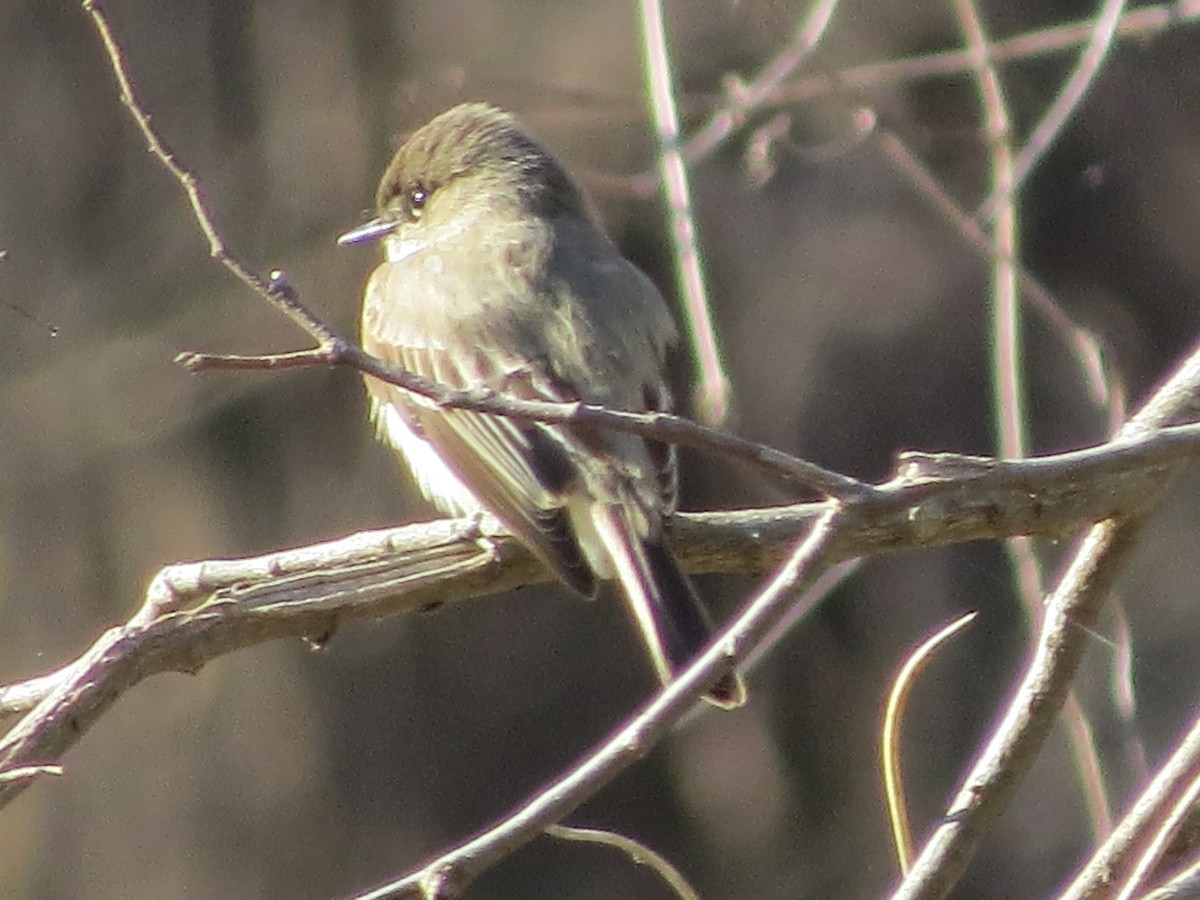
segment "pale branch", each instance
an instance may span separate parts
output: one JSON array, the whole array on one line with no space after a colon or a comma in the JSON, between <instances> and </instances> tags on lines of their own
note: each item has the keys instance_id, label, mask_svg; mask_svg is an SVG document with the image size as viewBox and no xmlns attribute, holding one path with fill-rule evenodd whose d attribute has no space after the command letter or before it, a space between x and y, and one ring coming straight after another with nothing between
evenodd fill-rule
<instances>
[{"instance_id":1,"label":"pale branch","mask_svg":"<svg viewBox=\"0 0 1200 900\"><path fill-rule=\"evenodd\" d=\"M1037 278L1019 258L999 252L985 230L946 189L932 172L894 131L876 126L874 132L878 146L883 155L937 213L943 217L965 243L982 258L994 265L1002 263L1013 267L1023 300L1045 320L1069 349L1088 388L1093 402L1107 411L1111 430L1115 430L1124 418L1124 388L1109 372L1104 343L1098 335L1074 322L1050 289Z\"/></svg>"},{"instance_id":2,"label":"pale branch","mask_svg":"<svg viewBox=\"0 0 1200 900\"><path fill-rule=\"evenodd\" d=\"M976 0L953 0L968 47L977 60L975 78L989 158L991 193L997 200L989 232L992 246L991 331L993 412L1001 457L1028 457L1030 450L1028 405L1029 397L1025 384L1026 357L1023 352L1023 307L1015 261L1020 255L1018 247L1018 194L1012 114L997 64L989 56L990 37ZM1111 806L1092 727L1076 692L1072 690L1064 704L1063 719L1082 793L1086 801L1094 833L1106 833L1111 827ZM1046 579L1044 558L1030 540L1016 539L1004 542L1018 593L1032 631L1040 628ZM1063 335L1068 341L1079 338L1077 327ZM1065 316L1065 311L1056 305L1056 311Z\"/></svg>"},{"instance_id":3,"label":"pale branch","mask_svg":"<svg viewBox=\"0 0 1200 900\"><path fill-rule=\"evenodd\" d=\"M726 139L741 129L750 118L784 87L786 82L815 49L831 23L838 0L820 0L814 2L795 30L790 41L748 82L734 74L726 78L724 103L712 112L706 122L687 141L680 150L682 160L692 165L712 154ZM643 175L636 183L645 190L647 176Z\"/></svg>"},{"instance_id":4,"label":"pale branch","mask_svg":"<svg viewBox=\"0 0 1200 900\"><path fill-rule=\"evenodd\" d=\"M950 78L974 71L979 61L973 49L957 48L905 58L881 60L826 72L811 73L777 82L770 77L788 64L798 51L806 49L809 36L799 29L794 40L764 66L753 80L732 79L723 101L687 141L683 148L683 158L691 166L709 157L747 122L767 112L832 95L851 93L930 78ZM1034 59L1064 52L1092 40L1096 31L1093 18L1035 30L990 42L987 57L993 64ZM1169 3L1151 4L1123 12L1116 27L1116 37L1146 40L1177 27L1200 21L1200 0L1178 0ZM648 170L625 180L636 193L649 194L657 184L657 172ZM825 27L821 19L829 3L815 3L804 25L814 31Z\"/></svg>"},{"instance_id":5,"label":"pale branch","mask_svg":"<svg viewBox=\"0 0 1200 900\"><path fill-rule=\"evenodd\" d=\"M125 625L106 632L82 657L52 674L0 688L0 712L26 715L0 742L0 771L57 761L122 693L150 675L166 671L195 671L217 656L270 639L294 637L325 641L343 621L381 617L499 592L550 578L532 557L488 519L438 521L361 534L326 543L239 560L213 560L167 566L152 580L141 608ZM1139 515L1166 475L1200 452L1200 424L1168 429L1140 440L1029 460L999 461L950 455L905 454L898 477L861 500L847 503L844 521L824 557L825 563L901 550L1020 535L1062 537L1095 520ZM824 506L810 504L755 510L678 515L671 536L688 572L762 574L777 564ZM28 781L0 784L0 806L9 801Z\"/></svg>"},{"instance_id":6,"label":"pale branch","mask_svg":"<svg viewBox=\"0 0 1200 900\"><path fill-rule=\"evenodd\" d=\"M312 336L323 347L337 336L331 330L314 321L295 305L295 295L286 284L266 279L242 263L231 254L207 207L196 176L179 162L163 138L156 130L149 114L139 101L120 46L113 32L99 0L82 0L82 8L90 18L102 44L118 89L120 101L145 141L146 146L184 193L196 222L208 245L210 256L221 264L227 271Z\"/></svg>"},{"instance_id":7,"label":"pale branch","mask_svg":"<svg viewBox=\"0 0 1200 900\"><path fill-rule=\"evenodd\" d=\"M1182 468L1169 465L1157 483L1148 483L1141 509L1118 512L1090 527L1045 603L1045 617L1030 658L1015 693L957 791L943 819L927 839L916 861L893 896L894 900L931 900L947 896L961 877L983 839L1029 771L1068 696L1091 631L1108 592L1135 545L1143 524ZM1200 402L1200 345L1196 345L1164 382L1118 432L1117 442L1139 441L1183 417L1193 417Z\"/></svg>"},{"instance_id":8,"label":"pale branch","mask_svg":"<svg viewBox=\"0 0 1200 900\"><path fill-rule=\"evenodd\" d=\"M1112 886L1124 883L1139 860L1149 849L1158 829L1172 808L1193 791L1200 776L1200 719L1196 719L1175 750L1159 769L1117 827L1097 850L1078 875L1061 895L1061 900L1079 900L1099 896L1102 891L1110 891Z\"/></svg>"},{"instance_id":9,"label":"pale branch","mask_svg":"<svg viewBox=\"0 0 1200 900\"><path fill-rule=\"evenodd\" d=\"M1200 860L1191 859L1186 867L1166 882L1154 890L1141 896L1140 900L1192 900L1200 895Z\"/></svg>"},{"instance_id":10,"label":"pale branch","mask_svg":"<svg viewBox=\"0 0 1200 900\"><path fill-rule=\"evenodd\" d=\"M1025 144L1012 162L1012 172L1008 183L996 186L977 210L976 219L982 222L993 219L1000 205L1018 193L1032 170L1053 144L1081 105L1099 73L1115 37L1125 8L1125 0L1103 0L1101 9L1095 18L1090 37L1073 70L1064 83L1058 95L1033 129Z\"/></svg>"},{"instance_id":11,"label":"pale branch","mask_svg":"<svg viewBox=\"0 0 1200 900\"><path fill-rule=\"evenodd\" d=\"M675 259L676 274L691 343L696 353L698 368L697 396L702 419L708 424L724 424L728 414L732 391L714 328L694 216L688 170L685 160L669 46L661 0L640 0L644 67L658 146L657 182L661 187L671 221L670 236ZM787 46L751 85L731 77L727 81L730 104L704 130L711 133L714 128L727 134L744 123L745 113L760 103L760 97L777 88L815 48L830 23L838 0L817 0Z\"/></svg>"},{"instance_id":12,"label":"pale branch","mask_svg":"<svg viewBox=\"0 0 1200 900\"><path fill-rule=\"evenodd\" d=\"M926 842L892 900L930 900L947 897L962 876L986 834L1007 807L1011 797L1035 761L1066 698L1103 600L1127 560L1138 536L1141 519L1130 517L1094 525L1081 543L1066 572L1050 596L1044 620L1032 655L1013 698L967 775L961 781L950 806Z\"/></svg>"},{"instance_id":13,"label":"pale branch","mask_svg":"<svg viewBox=\"0 0 1200 900\"><path fill-rule=\"evenodd\" d=\"M658 166L662 195L670 222L668 233L685 328L695 358L696 376L693 389L699 416L706 424L717 426L726 424L732 401L732 388L713 323L713 314L697 228L689 173L680 153L680 129L674 73L668 41L662 0L639 0L643 68L657 143Z\"/></svg>"}]
</instances>

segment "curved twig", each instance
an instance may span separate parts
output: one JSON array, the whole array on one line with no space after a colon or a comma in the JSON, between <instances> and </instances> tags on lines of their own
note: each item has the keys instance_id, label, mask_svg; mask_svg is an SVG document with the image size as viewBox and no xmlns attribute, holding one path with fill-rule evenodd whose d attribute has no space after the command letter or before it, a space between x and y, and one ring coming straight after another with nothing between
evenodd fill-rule
<instances>
[{"instance_id":1,"label":"curved twig","mask_svg":"<svg viewBox=\"0 0 1200 900\"><path fill-rule=\"evenodd\" d=\"M926 639L909 655L895 678L886 703L880 742L880 753L884 787L884 794L899 867L902 873L907 873L912 862L911 829L904 792L901 759L900 734L907 701L917 676L932 659L934 653L947 641L977 617L978 611L971 611L943 627Z\"/></svg>"},{"instance_id":2,"label":"curved twig","mask_svg":"<svg viewBox=\"0 0 1200 900\"><path fill-rule=\"evenodd\" d=\"M700 900L699 895L678 869L659 853L627 836L604 830L560 825L549 826L545 833L560 840L588 843L611 847L623 853L637 864L649 866L676 894L682 900Z\"/></svg>"}]
</instances>

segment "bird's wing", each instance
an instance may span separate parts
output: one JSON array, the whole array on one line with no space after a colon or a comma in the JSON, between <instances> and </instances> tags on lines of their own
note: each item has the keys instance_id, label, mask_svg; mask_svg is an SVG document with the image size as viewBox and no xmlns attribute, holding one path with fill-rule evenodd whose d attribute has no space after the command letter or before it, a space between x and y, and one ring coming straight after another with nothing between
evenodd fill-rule
<instances>
[{"instance_id":1,"label":"bird's wing","mask_svg":"<svg viewBox=\"0 0 1200 900\"><path fill-rule=\"evenodd\" d=\"M366 385L376 404L393 407L422 439L426 440L475 496L568 585L589 597L595 590L595 577L573 533L566 505L567 496L578 474L565 431L486 414L441 408L404 390L369 377ZM418 322L395 315L386 295L388 274L386 263L369 283L364 311L364 348L373 355L456 389L484 387L523 399L570 401L574 399L529 360L519 358L482 334L475 337L465 354L460 346L452 352L430 339ZM424 295L425 301L435 306L437 298Z\"/></svg>"}]
</instances>

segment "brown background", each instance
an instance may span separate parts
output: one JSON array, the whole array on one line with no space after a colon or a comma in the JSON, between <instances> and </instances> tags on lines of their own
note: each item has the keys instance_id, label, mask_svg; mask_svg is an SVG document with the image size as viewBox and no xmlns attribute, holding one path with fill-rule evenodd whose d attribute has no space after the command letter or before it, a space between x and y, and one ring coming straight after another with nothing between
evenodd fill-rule
<instances>
[{"instance_id":1,"label":"brown background","mask_svg":"<svg viewBox=\"0 0 1200 900\"><path fill-rule=\"evenodd\" d=\"M303 339L211 262L176 187L147 154L119 106L95 36L74 4L8 0L0 9L0 321L0 681L54 669L135 609L149 576L166 562L262 552L428 515L366 425L361 385L347 372L187 375L170 362L180 348L251 352L296 348ZM37 784L0 816L0 896L17 898L330 897L396 874L499 815L602 738L653 686L617 603L580 604L561 591L533 590L424 617L344 628L323 655L292 642L261 646L211 664L196 676L159 676L129 694L65 759L66 777ZM260 270L282 267L313 307L350 331L372 251L335 248L333 237L358 222L398 136L459 99L485 99L514 109L593 189L621 246L667 290L673 285L660 201L631 196L617 180L651 163L634 5L603 2L112 2L110 13L154 122L195 173L234 252ZM736 395L735 430L858 476L884 477L896 449L991 451L987 269L850 125L856 104L876 108L968 206L982 195L987 173L972 83L958 75L819 100L792 109L796 150L764 188L747 183L737 139L694 168L700 230ZM893 671L912 642L968 608L983 614L921 680L907 727L913 814L921 825L937 814L1022 661L1025 636L1001 547L978 546L871 561L753 672L748 709L696 719L570 819L625 831L669 855L708 898L871 897L895 879L875 760L878 711ZM1195 26L1116 48L1086 105L1024 191L1021 226L1025 257L1073 314L1104 336L1133 397L1141 396L1194 339L1200 319L1200 77ZM1134 631L1140 715L1132 731L1119 725L1107 697L1112 621L1098 635L1083 689L1118 798L1135 782L1131 734L1158 760L1194 706L1198 515L1188 482L1149 532L1123 587ZM1060 734L958 893L977 898L1042 896L1067 875L1090 842ZM667 9L687 125L700 123L730 71L751 75L780 48L808 6L799 2L688 0ZM487 875L470 893L477 898L669 897L653 875L608 851L541 840ZM843 4L811 72L959 46L957 26L944 4ZM1059 343L1033 316L1026 333L1032 434L1039 451L1085 445L1104 431ZM738 507L787 498L756 475L689 455L685 471L686 508ZM1004 68L1019 127L1028 129L1053 96L1068 60L1054 57ZM983 11L998 36L1088 15L1090 4L994 4ZM716 610L728 613L752 584L734 578L701 584Z\"/></svg>"}]
</instances>

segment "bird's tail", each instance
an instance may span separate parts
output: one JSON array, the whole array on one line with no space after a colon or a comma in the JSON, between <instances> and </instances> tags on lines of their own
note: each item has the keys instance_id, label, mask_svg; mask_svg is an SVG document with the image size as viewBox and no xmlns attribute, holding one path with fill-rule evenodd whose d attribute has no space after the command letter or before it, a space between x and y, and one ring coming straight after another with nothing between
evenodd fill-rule
<instances>
[{"instance_id":1,"label":"bird's tail","mask_svg":"<svg viewBox=\"0 0 1200 900\"><path fill-rule=\"evenodd\" d=\"M638 537L622 505L597 505L592 518L597 534L604 546L630 612L637 625L660 680L665 684L705 648L713 632L712 624L694 589L671 552L661 538L646 539ZM712 704L729 709L740 707L747 700L744 682L736 672L730 672L712 686L705 696Z\"/></svg>"}]
</instances>

